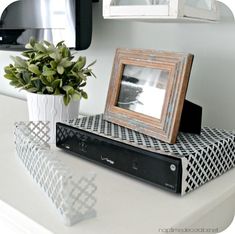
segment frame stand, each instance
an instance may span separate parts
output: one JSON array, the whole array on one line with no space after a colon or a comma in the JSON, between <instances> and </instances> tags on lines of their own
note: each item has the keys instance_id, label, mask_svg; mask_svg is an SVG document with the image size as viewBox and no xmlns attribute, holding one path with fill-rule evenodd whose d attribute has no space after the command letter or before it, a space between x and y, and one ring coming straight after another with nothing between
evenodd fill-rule
<instances>
[{"instance_id":1,"label":"frame stand","mask_svg":"<svg viewBox=\"0 0 235 234\"><path fill-rule=\"evenodd\" d=\"M199 134L201 133L202 115L202 107L191 102L187 100L185 100L184 103L183 111L182 112L180 126L179 131L189 133Z\"/></svg>"}]
</instances>

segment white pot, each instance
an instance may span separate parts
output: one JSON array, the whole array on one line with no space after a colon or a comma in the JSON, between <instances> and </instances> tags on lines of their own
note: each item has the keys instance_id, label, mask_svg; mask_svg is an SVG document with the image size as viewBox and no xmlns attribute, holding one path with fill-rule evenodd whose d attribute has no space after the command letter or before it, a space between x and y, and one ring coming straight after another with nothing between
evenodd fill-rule
<instances>
[{"instance_id":1,"label":"white pot","mask_svg":"<svg viewBox=\"0 0 235 234\"><path fill-rule=\"evenodd\" d=\"M70 120L78 117L78 113L80 104L80 100L71 100L67 107L65 106L62 95L48 95L31 93L27 92L27 98L29 118L30 121L48 121L51 123L49 124L50 130L50 143L55 143L56 137L56 122L62 122L60 121Z\"/></svg>"}]
</instances>

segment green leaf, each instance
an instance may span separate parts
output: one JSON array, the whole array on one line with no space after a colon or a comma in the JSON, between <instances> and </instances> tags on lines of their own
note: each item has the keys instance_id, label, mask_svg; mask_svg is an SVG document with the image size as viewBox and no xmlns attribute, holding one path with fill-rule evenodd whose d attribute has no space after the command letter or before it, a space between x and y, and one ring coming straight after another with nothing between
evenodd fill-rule
<instances>
[{"instance_id":1,"label":"green leaf","mask_svg":"<svg viewBox=\"0 0 235 234\"><path fill-rule=\"evenodd\" d=\"M67 94L73 94L74 92L74 88L72 86L66 85L67 86L63 86L62 88L66 93Z\"/></svg>"},{"instance_id":2,"label":"green leaf","mask_svg":"<svg viewBox=\"0 0 235 234\"><path fill-rule=\"evenodd\" d=\"M64 72L64 67L59 65L58 67L57 65L57 72L62 75Z\"/></svg>"},{"instance_id":3,"label":"green leaf","mask_svg":"<svg viewBox=\"0 0 235 234\"><path fill-rule=\"evenodd\" d=\"M56 88L54 94L56 95L60 95L61 94L59 88Z\"/></svg>"},{"instance_id":4,"label":"green leaf","mask_svg":"<svg viewBox=\"0 0 235 234\"><path fill-rule=\"evenodd\" d=\"M40 79L43 84L47 86L50 86L50 82L48 82L47 78L43 76L41 76Z\"/></svg>"},{"instance_id":5,"label":"green leaf","mask_svg":"<svg viewBox=\"0 0 235 234\"><path fill-rule=\"evenodd\" d=\"M61 79L57 79L53 81L51 85L52 85L53 88L61 87L62 83L62 80Z\"/></svg>"},{"instance_id":6,"label":"green leaf","mask_svg":"<svg viewBox=\"0 0 235 234\"><path fill-rule=\"evenodd\" d=\"M33 49L35 45L36 41L34 37L31 37L29 41L25 46L26 49Z\"/></svg>"},{"instance_id":7,"label":"green leaf","mask_svg":"<svg viewBox=\"0 0 235 234\"><path fill-rule=\"evenodd\" d=\"M53 59L56 59L57 55L56 56L56 52L53 52L49 54L49 57Z\"/></svg>"},{"instance_id":8,"label":"green leaf","mask_svg":"<svg viewBox=\"0 0 235 234\"><path fill-rule=\"evenodd\" d=\"M15 67L22 67L27 68L27 64L25 60L18 56L12 57L14 56L10 56L11 58L15 63Z\"/></svg>"},{"instance_id":9,"label":"green leaf","mask_svg":"<svg viewBox=\"0 0 235 234\"><path fill-rule=\"evenodd\" d=\"M41 80L37 80L32 82L34 86L38 89L38 91L42 90L43 85Z\"/></svg>"},{"instance_id":10,"label":"green leaf","mask_svg":"<svg viewBox=\"0 0 235 234\"><path fill-rule=\"evenodd\" d=\"M66 107L69 103L71 99L71 97L67 94L65 94L63 98L65 106L66 104Z\"/></svg>"},{"instance_id":11,"label":"green leaf","mask_svg":"<svg viewBox=\"0 0 235 234\"><path fill-rule=\"evenodd\" d=\"M86 62L86 57L83 57L81 55L75 64L75 67L79 70L80 70L85 66Z\"/></svg>"},{"instance_id":12,"label":"green leaf","mask_svg":"<svg viewBox=\"0 0 235 234\"><path fill-rule=\"evenodd\" d=\"M19 83L16 85L14 86L17 88L21 88L23 86Z\"/></svg>"},{"instance_id":13,"label":"green leaf","mask_svg":"<svg viewBox=\"0 0 235 234\"><path fill-rule=\"evenodd\" d=\"M84 82L80 84L79 87L83 87L87 85L86 84L88 83Z\"/></svg>"},{"instance_id":14,"label":"green leaf","mask_svg":"<svg viewBox=\"0 0 235 234\"><path fill-rule=\"evenodd\" d=\"M73 74L68 74L68 76L72 76L80 79L80 76L78 75L79 74L73 71L70 72Z\"/></svg>"},{"instance_id":15,"label":"green leaf","mask_svg":"<svg viewBox=\"0 0 235 234\"><path fill-rule=\"evenodd\" d=\"M40 80L40 77L35 77L31 78L31 82L32 81Z\"/></svg>"},{"instance_id":16,"label":"green leaf","mask_svg":"<svg viewBox=\"0 0 235 234\"><path fill-rule=\"evenodd\" d=\"M15 75L17 79L21 79L21 73L15 73Z\"/></svg>"},{"instance_id":17,"label":"green leaf","mask_svg":"<svg viewBox=\"0 0 235 234\"><path fill-rule=\"evenodd\" d=\"M30 64L28 67L28 70L37 75L41 75L41 71L40 73L39 68L38 66L34 64Z\"/></svg>"},{"instance_id":18,"label":"green leaf","mask_svg":"<svg viewBox=\"0 0 235 234\"><path fill-rule=\"evenodd\" d=\"M47 51L49 54L54 53L56 52L56 48L52 43L47 49Z\"/></svg>"},{"instance_id":19,"label":"green leaf","mask_svg":"<svg viewBox=\"0 0 235 234\"><path fill-rule=\"evenodd\" d=\"M88 68L94 65L97 61L96 59L95 61L94 61L87 66L87 68Z\"/></svg>"},{"instance_id":20,"label":"green leaf","mask_svg":"<svg viewBox=\"0 0 235 234\"><path fill-rule=\"evenodd\" d=\"M42 93L45 93L46 89L46 87L42 87Z\"/></svg>"},{"instance_id":21,"label":"green leaf","mask_svg":"<svg viewBox=\"0 0 235 234\"><path fill-rule=\"evenodd\" d=\"M19 84L20 86L19 82L15 81L11 81L10 84L11 86L20 87Z\"/></svg>"},{"instance_id":22,"label":"green leaf","mask_svg":"<svg viewBox=\"0 0 235 234\"><path fill-rule=\"evenodd\" d=\"M27 89L27 90L31 88L33 88L32 84L29 83L27 84L23 86L22 85L22 89Z\"/></svg>"},{"instance_id":23,"label":"green leaf","mask_svg":"<svg viewBox=\"0 0 235 234\"><path fill-rule=\"evenodd\" d=\"M87 77L93 75L92 71L89 67L93 65L96 61L93 62L86 67L86 57L79 56L75 63L73 60L74 58L69 48L64 43L64 41L59 42L56 46L48 41L39 42L32 38L31 38L26 46L29 49L22 52L22 57L16 56L12 58L14 63L9 65L4 68L5 72L4 77L10 80L10 84L16 87L19 87L29 91L44 94L65 94L64 101L67 105L72 98L79 99L82 97L87 98L87 93L79 89L85 86Z\"/></svg>"},{"instance_id":24,"label":"green leaf","mask_svg":"<svg viewBox=\"0 0 235 234\"><path fill-rule=\"evenodd\" d=\"M30 47L34 47L36 42L35 38L34 37L30 37L29 44L32 46Z\"/></svg>"},{"instance_id":25,"label":"green leaf","mask_svg":"<svg viewBox=\"0 0 235 234\"><path fill-rule=\"evenodd\" d=\"M45 76L52 76L56 74L56 72L52 70L46 70L48 71L43 71L42 75Z\"/></svg>"},{"instance_id":26,"label":"green leaf","mask_svg":"<svg viewBox=\"0 0 235 234\"><path fill-rule=\"evenodd\" d=\"M55 60L58 61L60 61L62 58L61 53L60 55L59 51L55 51L55 52L49 54L49 58L50 57Z\"/></svg>"},{"instance_id":27,"label":"green leaf","mask_svg":"<svg viewBox=\"0 0 235 234\"><path fill-rule=\"evenodd\" d=\"M75 92L72 96L73 99L76 100L80 100L82 96L80 95L82 94L77 91L75 91Z\"/></svg>"},{"instance_id":28,"label":"green leaf","mask_svg":"<svg viewBox=\"0 0 235 234\"><path fill-rule=\"evenodd\" d=\"M26 49L32 49L33 47L29 44L31 43L27 43L25 46Z\"/></svg>"},{"instance_id":29,"label":"green leaf","mask_svg":"<svg viewBox=\"0 0 235 234\"><path fill-rule=\"evenodd\" d=\"M22 76L23 80L27 83L30 83L30 80L31 76L29 72L28 71L24 71L23 73L22 71Z\"/></svg>"},{"instance_id":30,"label":"green leaf","mask_svg":"<svg viewBox=\"0 0 235 234\"><path fill-rule=\"evenodd\" d=\"M61 41L57 43L56 47L59 47L63 45L64 43L64 41Z\"/></svg>"},{"instance_id":31,"label":"green leaf","mask_svg":"<svg viewBox=\"0 0 235 234\"><path fill-rule=\"evenodd\" d=\"M52 81L54 81L54 80L53 76L47 76L46 78L49 83L50 83L51 85Z\"/></svg>"},{"instance_id":32,"label":"green leaf","mask_svg":"<svg viewBox=\"0 0 235 234\"><path fill-rule=\"evenodd\" d=\"M82 91L81 90L81 94L84 99L88 99L88 96L86 92Z\"/></svg>"},{"instance_id":33,"label":"green leaf","mask_svg":"<svg viewBox=\"0 0 235 234\"><path fill-rule=\"evenodd\" d=\"M24 85L23 86L27 83L20 77L18 80L20 84Z\"/></svg>"},{"instance_id":34,"label":"green leaf","mask_svg":"<svg viewBox=\"0 0 235 234\"><path fill-rule=\"evenodd\" d=\"M73 64L74 63L69 60L67 59L69 58L63 58L60 63L59 65L60 65L66 68L72 66Z\"/></svg>"},{"instance_id":35,"label":"green leaf","mask_svg":"<svg viewBox=\"0 0 235 234\"><path fill-rule=\"evenodd\" d=\"M45 53L47 52L47 49L42 45L44 44L37 43L36 42L34 47L37 51Z\"/></svg>"},{"instance_id":36,"label":"green leaf","mask_svg":"<svg viewBox=\"0 0 235 234\"><path fill-rule=\"evenodd\" d=\"M51 61L50 64L52 69L56 69L57 67L57 63L55 61Z\"/></svg>"},{"instance_id":37,"label":"green leaf","mask_svg":"<svg viewBox=\"0 0 235 234\"><path fill-rule=\"evenodd\" d=\"M46 40L43 41L43 42L45 45L49 47L50 45L51 47L51 43Z\"/></svg>"},{"instance_id":38,"label":"green leaf","mask_svg":"<svg viewBox=\"0 0 235 234\"><path fill-rule=\"evenodd\" d=\"M46 71L50 70L52 69L47 66L48 65L43 65L43 69L41 70Z\"/></svg>"},{"instance_id":39,"label":"green leaf","mask_svg":"<svg viewBox=\"0 0 235 234\"><path fill-rule=\"evenodd\" d=\"M92 69L86 69L82 72L88 76L91 76Z\"/></svg>"},{"instance_id":40,"label":"green leaf","mask_svg":"<svg viewBox=\"0 0 235 234\"><path fill-rule=\"evenodd\" d=\"M78 75L82 80L86 81L87 79L87 77L81 72L79 72Z\"/></svg>"},{"instance_id":41,"label":"green leaf","mask_svg":"<svg viewBox=\"0 0 235 234\"><path fill-rule=\"evenodd\" d=\"M49 93L53 93L54 91L54 89L52 87L48 86L46 86L46 88Z\"/></svg>"},{"instance_id":42,"label":"green leaf","mask_svg":"<svg viewBox=\"0 0 235 234\"><path fill-rule=\"evenodd\" d=\"M46 57L47 55L46 56L43 52L43 54L39 54L34 57L34 60L40 60L42 58Z\"/></svg>"},{"instance_id":43,"label":"green leaf","mask_svg":"<svg viewBox=\"0 0 235 234\"><path fill-rule=\"evenodd\" d=\"M24 51L20 54L23 56L29 58L31 58L33 50L26 50L28 51Z\"/></svg>"},{"instance_id":44,"label":"green leaf","mask_svg":"<svg viewBox=\"0 0 235 234\"><path fill-rule=\"evenodd\" d=\"M71 56L70 50L65 46L63 46L62 50L62 54L63 58L69 58L71 60L72 59Z\"/></svg>"},{"instance_id":45,"label":"green leaf","mask_svg":"<svg viewBox=\"0 0 235 234\"><path fill-rule=\"evenodd\" d=\"M10 74L12 74L12 68L9 66L8 66L4 67L4 69L5 73Z\"/></svg>"},{"instance_id":46,"label":"green leaf","mask_svg":"<svg viewBox=\"0 0 235 234\"><path fill-rule=\"evenodd\" d=\"M16 78L14 75L10 74L5 74L4 76L6 79L13 80Z\"/></svg>"},{"instance_id":47,"label":"green leaf","mask_svg":"<svg viewBox=\"0 0 235 234\"><path fill-rule=\"evenodd\" d=\"M32 93L35 93L39 90L37 88L33 87L26 90Z\"/></svg>"},{"instance_id":48,"label":"green leaf","mask_svg":"<svg viewBox=\"0 0 235 234\"><path fill-rule=\"evenodd\" d=\"M94 78L97 78L95 74L92 72L91 73Z\"/></svg>"}]
</instances>

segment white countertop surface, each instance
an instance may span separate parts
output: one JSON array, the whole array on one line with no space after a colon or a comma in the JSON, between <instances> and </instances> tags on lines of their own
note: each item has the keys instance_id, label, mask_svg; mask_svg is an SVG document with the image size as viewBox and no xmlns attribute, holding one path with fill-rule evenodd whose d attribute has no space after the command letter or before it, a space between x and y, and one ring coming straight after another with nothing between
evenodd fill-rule
<instances>
[{"instance_id":1,"label":"white countertop surface","mask_svg":"<svg viewBox=\"0 0 235 234\"><path fill-rule=\"evenodd\" d=\"M73 170L83 173L90 172L94 172L98 175L96 181L98 188L96 195L98 202L96 206L97 213L97 217L82 222L71 227L65 227L53 206L38 186L27 173L24 167L15 155L13 131L15 121L22 121L27 120L27 106L25 101L20 100L0 95L0 144L1 148L0 155L0 199L24 214L53 233L58 234L142 234L157 234L159 230L174 227L180 227L185 228L193 226L195 222L219 205L228 198L234 197L232 200L235 204L235 169L231 170L222 176L205 185L193 192L183 197L167 192L155 187L115 172L58 150L56 151L61 160ZM206 228L214 228L210 226Z\"/></svg>"}]
</instances>

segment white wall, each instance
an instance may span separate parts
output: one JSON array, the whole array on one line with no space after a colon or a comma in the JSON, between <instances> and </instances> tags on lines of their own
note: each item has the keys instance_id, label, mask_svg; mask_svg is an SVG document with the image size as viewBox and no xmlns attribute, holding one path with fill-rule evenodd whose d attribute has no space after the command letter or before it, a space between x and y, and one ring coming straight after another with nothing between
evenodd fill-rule
<instances>
[{"instance_id":1,"label":"white wall","mask_svg":"<svg viewBox=\"0 0 235 234\"><path fill-rule=\"evenodd\" d=\"M88 50L78 53L87 56L90 61L97 59L97 63L95 66L95 72L98 78L96 79L91 78L88 86L89 100L82 103L82 112L93 114L103 112L104 109L114 54L117 47L136 48L166 50L194 53L195 57L194 63L187 96L188 99L203 106L203 119L204 125L221 128L231 129L235 129L235 28L235 24L204 24L154 23L114 20L103 20L102 15L101 2L94 5L94 20L93 39L91 47ZM12 95L20 96L13 88L9 87L8 82L1 78L0 80L0 92L6 93ZM1 68L9 62L9 55L13 53L0 51L0 61L1 77L3 72Z\"/></svg>"}]
</instances>

